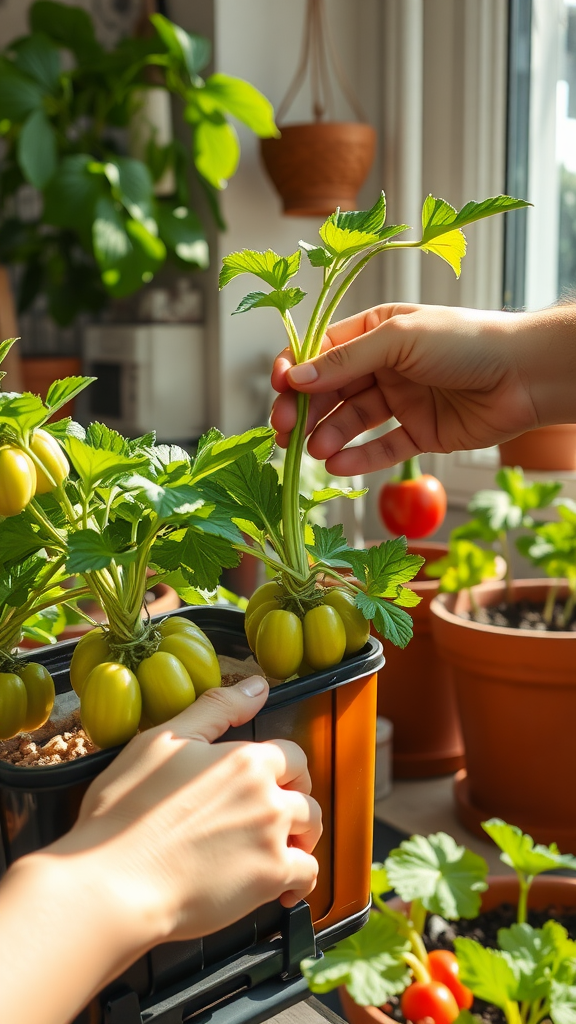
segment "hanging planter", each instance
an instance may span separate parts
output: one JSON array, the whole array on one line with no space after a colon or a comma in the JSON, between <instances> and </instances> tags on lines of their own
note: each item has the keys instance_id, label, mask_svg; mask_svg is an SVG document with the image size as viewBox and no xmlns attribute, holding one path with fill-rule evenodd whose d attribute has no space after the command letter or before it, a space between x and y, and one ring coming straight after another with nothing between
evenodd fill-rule
<instances>
[{"instance_id":1,"label":"hanging planter","mask_svg":"<svg viewBox=\"0 0 576 1024\"><path fill-rule=\"evenodd\" d=\"M282 200L284 214L294 216L328 216L338 207L344 211L358 209L357 193L369 173L375 155L376 135L374 128L368 124L348 81L335 49L323 0L308 0L301 57L293 80L278 110L277 121L281 131L281 137L261 140L261 154L267 171ZM311 80L313 121L307 123L283 125L283 118L305 81L308 73ZM357 121L342 122L326 119L334 107L329 66Z\"/></svg>"}]
</instances>

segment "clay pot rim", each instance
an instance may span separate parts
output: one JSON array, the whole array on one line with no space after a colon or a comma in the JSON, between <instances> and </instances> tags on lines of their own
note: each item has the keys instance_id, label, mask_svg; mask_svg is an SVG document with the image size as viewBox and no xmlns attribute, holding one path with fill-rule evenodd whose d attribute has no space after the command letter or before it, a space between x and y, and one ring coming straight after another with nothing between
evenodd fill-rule
<instances>
[{"instance_id":1,"label":"clay pot rim","mask_svg":"<svg viewBox=\"0 0 576 1024\"><path fill-rule=\"evenodd\" d=\"M576 641L576 631L557 631L551 632L490 625L464 619L449 608L447 604L456 602L458 594L446 593L440 593L432 601L430 605L430 611L432 615L451 625L465 628L486 634L510 637L519 637L548 642L559 639ZM561 594L566 591L568 587L566 580L561 578L533 579L528 578L513 581L513 590L521 592L525 588L538 588L546 594L551 587L559 586ZM485 592L494 588L494 601L487 602L487 607L497 603L500 596L506 589L505 581L487 581L480 585Z\"/></svg>"},{"instance_id":2,"label":"clay pot rim","mask_svg":"<svg viewBox=\"0 0 576 1024\"><path fill-rule=\"evenodd\" d=\"M561 898L561 892L571 892L573 899L567 905L557 904L566 908L576 909L576 878L563 876L547 875L534 878L530 892L528 904L530 908L534 901L540 903L538 896L542 893L542 899L549 903ZM481 911L487 899L491 905L485 909L490 909L510 900L510 889L519 891L519 882L517 876L513 873L506 875L489 875L487 879L489 888L481 894L482 902ZM338 989L344 1011L346 1014L346 1004L354 1006L354 1016L363 1017L374 1024L397 1024L397 1022L377 1006L360 1006L354 1003L344 985ZM396 897L389 901L391 908L399 910L408 906ZM497 903L490 901L490 894L502 896Z\"/></svg>"},{"instance_id":3,"label":"clay pot rim","mask_svg":"<svg viewBox=\"0 0 576 1024\"><path fill-rule=\"evenodd\" d=\"M341 128L364 129L369 129L371 133L377 134L372 124L368 122L334 120L332 121L322 121L316 122L312 121L302 122L301 121L278 124L278 128L281 133L286 130L297 129L308 129L316 131L326 129ZM269 143L281 140L281 135L259 140L262 142Z\"/></svg>"}]
</instances>

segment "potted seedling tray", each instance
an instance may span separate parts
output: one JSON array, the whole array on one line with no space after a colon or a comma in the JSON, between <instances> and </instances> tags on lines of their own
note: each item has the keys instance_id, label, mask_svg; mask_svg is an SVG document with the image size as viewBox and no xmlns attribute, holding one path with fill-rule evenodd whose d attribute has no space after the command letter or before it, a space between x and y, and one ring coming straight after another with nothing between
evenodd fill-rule
<instances>
[{"instance_id":1,"label":"potted seedling tray","mask_svg":"<svg viewBox=\"0 0 576 1024\"><path fill-rule=\"evenodd\" d=\"M235 1017L228 1006L226 1020L263 1020L280 1007L304 996L307 990L298 976L298 961L358 929L366 920L370 900L377 674L384 662L380 643L371 637L361 652L330 669L273 688L264 707L251 722L229 730L224 739L259 741L277 738L295 740L307 754L313 794L322 807L324 831L316 851L320 867L317 887L307 903L288 913L277 903L268 904L230 927L200 940L162 944L140 959L81 1014L77 1024L105 1024L171 1024L234 995ZM4 862L6 866L22 855L47 845L68 830L76 818L82 797L89 783L115 758L120 747L97 752L67 764L27 768L0 762L0 821ZM244 615L236 610L210 607L180 609L177 613L193 619L207 634L218 654L243 659L250 655L244 632ZM70 692L68 666L76 641L68 641L33 653L52 673L58 695Z\"/></svg>"}]
</instances>

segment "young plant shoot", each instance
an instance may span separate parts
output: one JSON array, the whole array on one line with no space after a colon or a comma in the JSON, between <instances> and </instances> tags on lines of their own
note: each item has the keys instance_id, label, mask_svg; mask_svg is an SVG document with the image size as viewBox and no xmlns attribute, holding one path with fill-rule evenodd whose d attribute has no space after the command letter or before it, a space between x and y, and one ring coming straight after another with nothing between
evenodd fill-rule
<instances>
[{"instance_id":1,"label":"young plant shoot","mask_svg":"<svg viewBox=\"0 0 576 1024\"><path fill-rule=\"evenodd\" d=\"M426 949L422 937L429 912L448 921L476 918L480 909L480 894L487 889L487 863L479 856L457 845L449 835L412 836L391 853L384 864L372 865L372 897L374 909L366 926L357 934L340 942L320 959L308 958L300 964L312 992L324 993L342 985L357 1004L385 1006L392 997L401 996L400 1007L406 1022L430 1018L434 1024L477 1024L478 1019L469 1012L475 996L502 1010L508 1024L537 1024L549 1017L554 1024L570 1024L576 1004L576 945L559 922L548 919L540 929L526 923L528 893L534 876L544 871L576 868L576 857L561 854L553 843L549 848L534 843L530 836L496 818L482 824L485 830L502 850L501 859L516 870L520 884L517 924L498 930L498 949L487 948L471 938L455 937L453 949ZM392 909L381 894L393 888L405 904L401 910ZM431 945L431 931L425 940Z\"/></svg>"},{"instance_id":2,"label":"young plant shoot","mask_svg":"<svg viewBox=\"0 0 576 1024\"><path fill-rule=\"evenodd\" d=\"M549 522L535 525L531 535L518 538L516 544L520 553L527 557L533 565L544 570L545 574L554 579L567 580L569 591L568 597L556 620L557 625L562 629L567 629L573 616L576 603L576 503L568 498L556 498L553 503L559 515L559 522ZM559 588L557 583L550 587L543 613L544 620L548 626L553 624Z\"/></svg>"},{"instance_id":3,"label":"young plant shoot","mask_svg":"<svg viewBox=\"0 0 576 1024\"><path fill-rule=\"evenodd\" d=\"M307 516L313 506L338 497L356 497L349 491L332 487L304 500L300 492L300 477L310 396L298 394L298 419L287 449L282 487L274 470L250 456L217 476L223 502L227 493L229 513L254 540L253 553L266 559L275 579L256 593L247 607L246 632L261 668L270 676L280 679L330 667L361 648L367 639L370 620L383 638L403 647L411 637L411 618L404 609L417 605L419 598L404 585L414 577L423 560L406 552L406 537L400 537L368 550L349 549L340 526L308 529ZM374 257L393 249L417 248L441 256L458 275L467 244L461 228L483 218L529 205L505 195L467 204L458 212L445 201L428 196L422 208L422 236L416 241L398 240L408 225L385 225L386 205L383 192L369 211L334 212L320 228L321 244L300 243L300 249L285 257L266 251L241 250L224 258L219 280L221 288L241 274L252 274L271 289L249 292L234 311L238 313L269 305L279 310L296 364L314 357L320 352L322 340L348 288ZM304 292L292 282L299 269L302 251L323 278L314 309L302 337L299 333L290 311L304 299Z\"/></svg>"}]
</instances>

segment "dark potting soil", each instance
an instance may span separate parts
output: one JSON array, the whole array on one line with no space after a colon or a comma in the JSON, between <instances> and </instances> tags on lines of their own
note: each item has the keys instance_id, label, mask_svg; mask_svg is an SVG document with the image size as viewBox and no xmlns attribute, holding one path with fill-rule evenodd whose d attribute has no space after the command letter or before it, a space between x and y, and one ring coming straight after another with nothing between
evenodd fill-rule
<instances>
[{"instance_id":1,"label":"dark potting soil","mask_svg":"<svg viewBox=\"0 0 576 1024\"><path fill-rule=\"evenodd\" d=\"M576 608L573 613L569 625L563 625L562 620L564 613L564 603L556 602L551 623L547 624L543 617L543 606L539 602L521 601L513 604L502 603L498 605L479 608L477 612L466 612L460 613L460 617L482 624L517 629L522 629L557 632L576 631Z\"/></svg>"},{"instance_id":2,"label":"dark potting soil","mask_svg":"<svg viewBox=\"0 0 576 1024\"><path fill-rule=\"evenodd\" d=\"M454 939L459 936L472 938L487 947L496 948L498 929L510 927L516 920L517 907L511 904L503 904L493 910L483 913L472 920L462 920L455 922L449 922L436 915L432 915L428 918L423 938L427 950L442 949L454 950ZM564 926L572 939L576 939L576 912L564 913L561 908L551 906L542 911L528 911L528 923L539 929L548 919L552 918ZM470 1011L487 1024L506 1024L505 1016L498 1008L476 998ZM393 997L382 1009L390 1016L401 1024L406 1024L400 1009L400 996Z\"/></svg>"}]
</instances>

